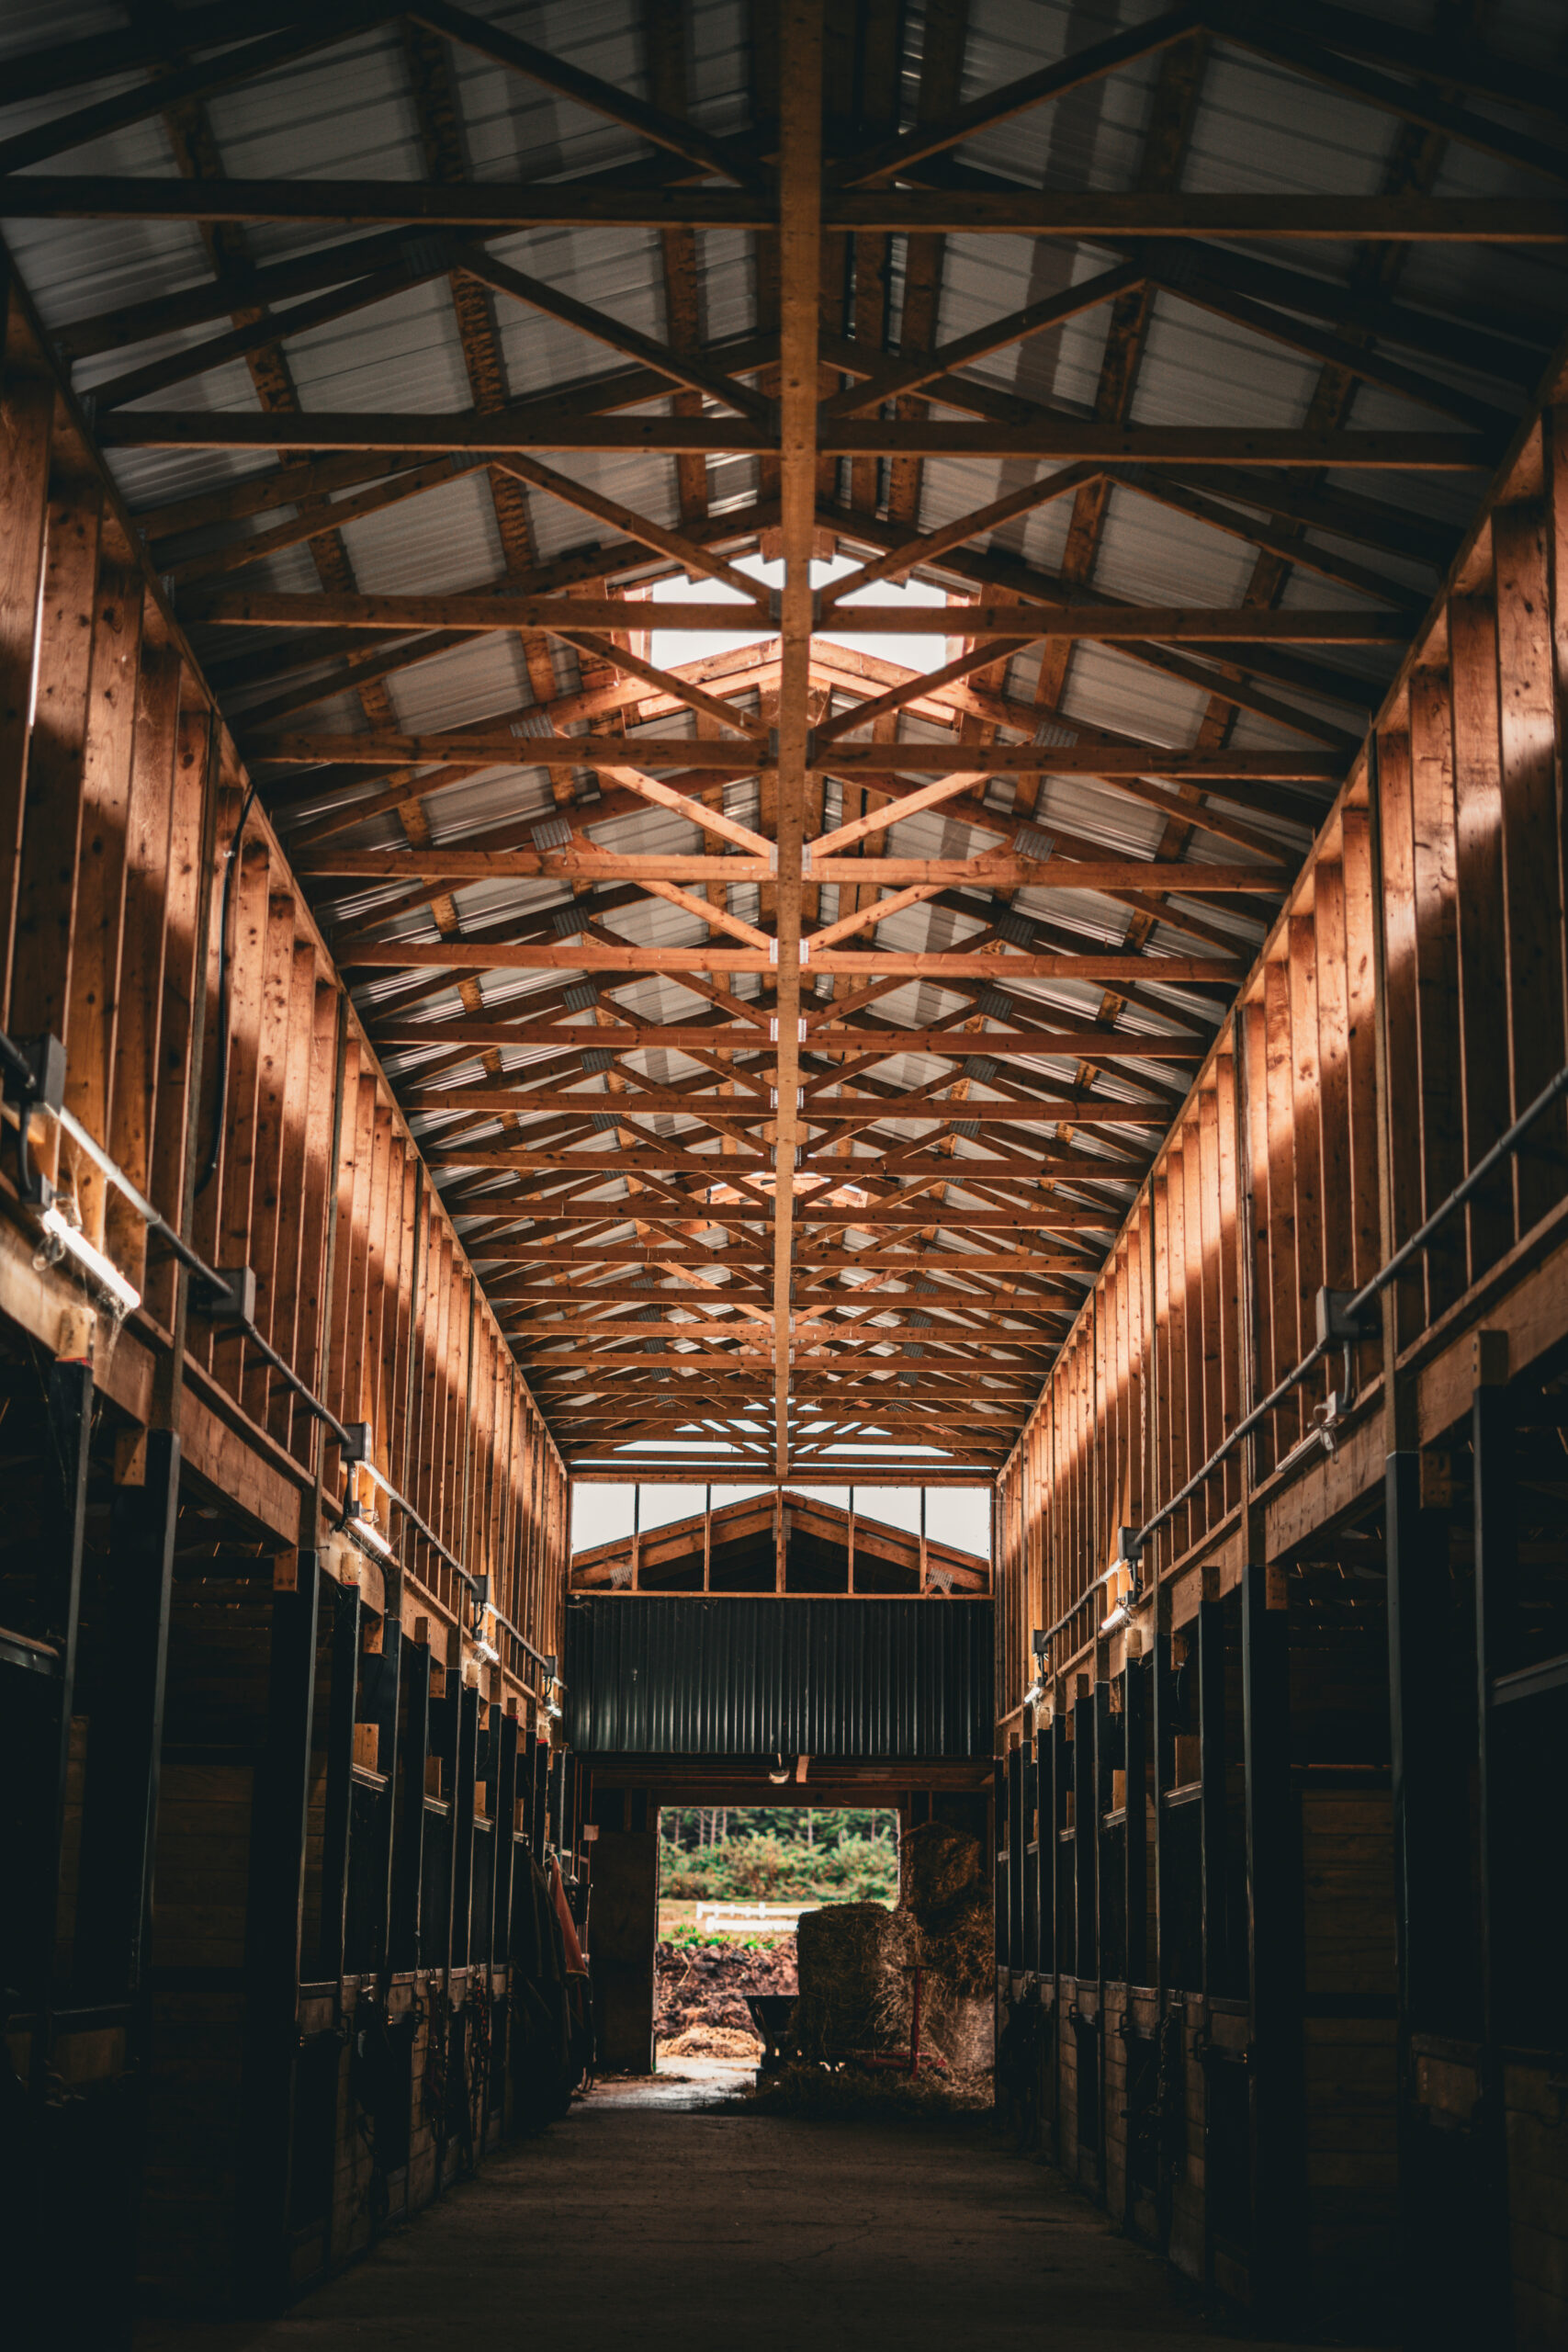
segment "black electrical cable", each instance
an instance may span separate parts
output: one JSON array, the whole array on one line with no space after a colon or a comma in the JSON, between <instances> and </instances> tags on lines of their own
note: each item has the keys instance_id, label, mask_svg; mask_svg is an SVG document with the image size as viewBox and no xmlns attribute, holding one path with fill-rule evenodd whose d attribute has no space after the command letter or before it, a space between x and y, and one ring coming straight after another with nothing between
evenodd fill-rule
<instances>
[{"instance_id":1,"label":"black electrical cable","mask_svg":"<svg viewBox=\"0 0 1568 2352\"><path fill-rule=\"evenodd\" d=\"M226 1113L229 1054L230 922L233 876L245 825L258 792L254 781L248 787L226 856L220 917L220 965L217 1033L220 1053L217 1084L209 1146L195 1189L197 1198L205 1192L217 1172Z\"/></svg>"}]
</instances>

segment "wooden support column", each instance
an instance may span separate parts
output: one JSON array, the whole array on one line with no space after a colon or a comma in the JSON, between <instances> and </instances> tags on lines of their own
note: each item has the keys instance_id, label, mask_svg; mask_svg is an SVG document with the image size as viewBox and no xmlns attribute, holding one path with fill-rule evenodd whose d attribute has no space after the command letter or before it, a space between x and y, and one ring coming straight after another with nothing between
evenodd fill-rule
<instances>
[{"instance_id":1,"label":"wooden support column","mask_svg":"<svg viewBox=\"0 0 1568 2352\"><path fill-rule=\"evenodd\" d=\"M1043 1979L1054 1974L1054 1870L1055 1806L1055 1724L1037 1731L1033 1739L1034 1765L1034 1833L1036 1847L1029 1890L1035 1971Z\"/></svg>"},{"instance_id":2,"label":"wooden support column","mask_svg":"<svg viewBox=\"0 0 1568 2352\"><path fill-rule=\"evenodd\" d=\"M1303 2032L1304 1971L1302 1865L1298 1804L1291 1779L1288 1619L1285 1576L1255 1558L1246 1566L1242 1589L1242 1626L1248 1942L1250 2141L1254 2222L1251 2270L1252 2312L1259 2325L1281 2327L1296 2305L1302 2273L1301 2223L1306 2196Z\"/></svg>"},{"instance_id":3,"label":"wooden support column","mask_svg":"<svg viewBox=\"0 0 1568 2352\"><path fill-rule=\"evenodd\" d=\"M1008 1943L1010 1915L1008 1879L1008 1762L1005 1756L997 1758L993 1766L991 1863L993 1876L995 1958L998 1973L1004 1976L1011 1964Z\"/></svg>"},{"instance_id":4,"label":"wooden support column","mask_svg":"<svg viewBox=\"0 0 1568 2352\"><path fill-rule=\"evenodd\" d=\"M55 390L12 293L10 259L0 253L0 1023L10 1027L12 956L28 776Z\"/></svg>"},{"instance_id":5,"label":"wooden support column","mask_svg":"<svg viewBox=\"0 0 1568 2352\"><path fill-rule=\"evenodd\" d=\"M1040 1964L1039 1923L1039 1849L1037 1834L1040 1780L1035 1740L1026 1735L1021 1744L1021 1800L1019 1836L1020 1864L1021 1965L1032 1979L1038 1974ZM1035 1997L1031 1984L1030 1998Z\"/></svg>"},{"instance_id":6,"label":"wooden support column","mask_svg":"<svg viewBox=\"0 0 1568 2352\"><path fill-rule=\"evenodd\" d=\"M378 1977L384 1978L395 1963L391 1961L392 1878L396 1826L394 1821L397 1779L396 1747L404 1644L400 1615L394 1598L395 1575L388 1571L386 1609L379 1631L380 1647L361 1658L360 1721L376 1727L378 1768L386 1777L387 1786L377 1798L367 1876L372 1887L373 1946L366 1960Z\"/></svg>"},{"instance_id":7,"label":"wooden support column","mask_svg":"<svg viewBox=\"0 0 1568 2352\"><path fill-rule=\"evenodd\" d=\"M46 1374L44 1448L58 1464L58 1476L43 1475L40 1516L28 1546L36 1572L36 1626L44 1645L25 1666L8 1643L0 1728L0 1839L8 1857L7 1899L0 1907L0 1950L14 2013L28 2019L26 2098L13 2098L5 2134L6 2226L17 2252L7 2272L8 2316L19 2342L128 2343L100 2325L117 2301L108 2280L74 2278L68 2269L75 2230L113 2221L95 2201L85 2215L76 2206L58 2118L50 2114L69 1939L58 1931L70 1921L62 1896L94 1394L90 1363L56 1361ZM107 2265L123 2269L124 2243L101 2248ZM129 2295L121 2295L117 2318L129 2319Z\"/></svg>"},{"instance_id":8,"label":"wooden support column","mask_svg":"<svg viewBox=\"0 0 1568 2352\"><path fill-rule=\"evenodd\" d=\"M106 1647L113 1667L95 1696L86 1765L73 1979L78 1996L103 2001L130 2000L139 2018L151 1907L172 1570L179 1498L180 1443L171 1431L155 1430L145 1440L144 1483L116 1486L111 1510L108 1572L103 1596L108 1620Z\"/></svg>"},{"instance_id":9,"label":"wooden support column","mask_svg":"<svg viewBox=\"0 0 1568 2352\"><path fill-rule=\"evenodd\" d=\"M1170 1859L1167 1826L1166 1792L1173 1784L1175 1751L1170 1634L1157 1633L1154 1650L1151 1735L1155 1807L1154 1838L1155 1853L1153 1942L1153 1980L1161 1996L1161 2015L1165 2012L1163 1996L1172 1988L1172 1951L1168 1927Z\"/></svg>"},{"instance_id":10,"label":"wooden support column","mask_svg":"<svg viewBox=\"0 0 1568 2352\"><path fill-rule=\"evenodd\" d=\"M1007 1761L1007 1874L1008 1894L1007 1951L1009 1970L1017 1971L1027 1965L1024 1955L1024 1852L1026 1835L1024 1817L1025 1797L1025 1752L1021 1743L1010 1750Z\"/></svg>"},{"instance_id":11,"label":"wooden support column","mask_svg":"<svg viewBox=\"0 0 1568 2352\"><path fill-rule=\"evenodd\" d=\"M274 1592L265 1744L255 1779L249 1858L238 2234L241 2300L247 2309L280 2309L290 2292L288 2236L299 2030L297 2016L321 1573L316 1552L301 1550Z\"/></svg>"},{"instance_id":12,"label":"wooden support column","mask_svg":"<svg viewBox=\"0 0 1568 2352\"><path fill-rule=\"evenodd\" d=\"M403 1713L400 1800L397 1798L398 1815L394 1841L389 1951L391 1969L400 1972L423 1964L421 1902L423 1868L427 1764L430 1753L430 1706L431 1653L427 1640L414 1640L408 1645L401 1676L407 1687Z\"/></svg>"},{"instance_id":13,"label":"wooden support column","mask_svg":"<svg viewBox=\"0 0 1568 2352\"><path fill-rule=\"evenodd\" d=\"M1510 1911L1517 1901L1521 1871L1509 1866L1519 1843L1517 1822L1509 1818L1531 1793L1511 1782L1503 1764L1493 1679L1505 1657L1505 1629L1516 1604L1520 1557L1514 1403L1505 1381L1476 1386L1472 1408L1477 1698L1480 1912L1480 2101L1472 2128L1478 2134L1475 2268L1491 2286L1485 2299L1492 2314L1492 2342L1503 2352L1514 2342L1509 2249L1509 2185L1504 2070L1507 2027L1518 2006L1509 1995L1524 1973L1509 1946ZM1531 2006L1543 1988L1529 1984ZM1503 1899L1504 1885L1510 1881L1511 1904Z\"/></svg>"},{"instance_id":14,"label":"wooden support column","mask_svg":"<svg viewBox=\"0 0 1568 2352\"><path fill-rule=\"evenodd\" d=\"M1198 1662L1201 1845L1201 1914L1202 1991L1207 1999L1223 1990L1226 1946L1225 1849L1224 1635L1223 1603L1205 1600L1201 1604L1195 1628Z\"/></svg>"},{"instance_id":15,"label":"wooden support column","mask_svg":"<svg viewBox=\"0 0 1568 2352\"><path fill-rule=\"evenodd\" d=\"M1125 1978L1129 1987L1148 1984L1150 1950L1147 1911L1146 1750L1148 1733L1146 1701L1147 1671L1142 1660L1129 1660L1124 1670L1122 1712L1125 1796L1124 1854Z\"/></svg>"},{"instance_id":16,"label":"wooden support column","mask_svg":"<svg viewBox=\"0 0 1568 2352\"><path fill-rule=\"evenodd\" d=\"M1096 1726L1096 1700L1087 1695L1074 1702L1075 1937L1073 1973L1080 1987L1097 1976L1097 1905L1098 1809Z\"/></svg>"},{"instance_id":17,"label":"wooden support column","mask_svg":"<svg viewBox=\"0 0 1568 2352\"><path fill-rule=\"evenodd\" d=\"M430 1884L432 1874L426 1868L421 1892L419 1967L445 1973L452 1965L453 1917L453 1860L456 1840L456 1791L458 1747L458 1701L456 1670L442 1671L443 1688L432 1696L430 1705L429 1752L439 1761L443 1805L446 1806L446 1866L436 1884ZM431 1827L427 1822L425 1833L428 1841Z\"/></svg>"},{"instance_id":18,"label":"wooden support column","mask_svg":"<svg viewBox=\"0 0 1568 2352\"><path fill-rule=\"evenodd\" d=\"M352 1815L352 1775L360 1644L360 1598L357 1586L332 1585L327 1591L332 1613L330 1689L325 1739L325 1794L321 1896L321 1943L311 1966L321 1982L338 1983L344 1973Z\"/></svg>"},{"instance_id":19,"label":"wooden support column","mask_svg":"<svg viewBox=\"0 0 1568 2352\"><path fill-rule=\"evenodd\" d=\"M56 1917L66 1810L71 1734L74 1707L94 1388L91 1363L61 1359L47 1374L47 1418L60 1473L39 1552L42 1622L58 1663L51 1680L55 1703L39 1727L37 1839L31 1886L21 1905L27 1946L24 2002L43 2013L43 2024L32 2041L32 2087L40 2093L50 2057L57 1991Z\"/></svg>"},{"instance_id":20,"label":"wooden support column","mask_svg":"<svg viewBox=\"0 0 1568 2352\"><path fill-rule=\"evenodd\" d=\"M500 1967L509 1959L512 1948L511 1928L512 1900L516 1858L515 1832L517 1800L522 1792L523 1742L520 1724L515 1715L502 1716L496 1736L495 1776L491 1803L494 1826L495 1872L492 1897L492 1963Z\"/></svg>"},{"instance_id":21,"label":"wooden support column","mask_svg":"<svg viewBox=\"0 0 1568 2352\"><path fill-rule=\"evenodd\" d=\"M452 1800L452 1896L451 1965L455 1971L469 1962L474 1858L475 1783L478 1757L479 1691L467 1684L457 1685L457 1742Z\"/></svg>"},{"instance_id":22,"label":"wooden support column","mask_svg":"<svg viewBox=\"0 0 1568 2352\"><path fill-rule=\"evenodd\" d=\"M821 240L823 0L782 0L778 12L781 103L778 246L781 309L780 435L781 531L785 574L781 601L782 664L778 712L775 917L777 1089L773 1283L775 1473L781 1481L788 1475L795 1169L800 1145L800 957L804 827L808 782L810 664L813 616L809 571L816 538L818 365Z\"/></svg>"},{"instance_id":23,"label":"wooden support column","mask_svg":"<svg viewBox=\"0 0 1568 2352\"><path fill-rule=\"evenodd\" d=\"M1475 1718L1461 1699L1472 1658L1470 1633L1454 1606L1450 1576L1449 1512L1424 1504L1422 1456L1413 1449L1399 1449L1386 1458L1385 1507L1397 2014L1396 2064L1402 2317L1410 2342L1473 2341L1495 2305L1492 2279L1472 2299L1451 2274L1447 2243L1455 2226L1475 2227L1482 2197L1474 2136L1433 2130L1421 2078L1420 2042L1431 2035L1472 2048L1481 2037L1478 1934L1473 1923L1472 1760L1475 1747Z\"/></svg>"}]
</instances>

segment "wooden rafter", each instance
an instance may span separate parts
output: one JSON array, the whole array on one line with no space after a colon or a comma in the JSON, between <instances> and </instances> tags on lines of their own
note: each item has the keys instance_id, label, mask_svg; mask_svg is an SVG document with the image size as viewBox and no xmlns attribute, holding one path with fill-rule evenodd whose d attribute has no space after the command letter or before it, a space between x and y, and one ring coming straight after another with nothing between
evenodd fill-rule
<instances>
[{"instance_id":1,"label":"wooden rafter","mask_svg":"<svg viewBox=\"0 0 1568 2352\"><path fill-rule=\"evenodd\" d=\"M447 1L295 11L239 0L11 62L16 94L63 110L0 141L0 217L197 222L213 279L63 325L60 348L97 367L96 430L109 448L254 452L256 470L154 507L141 519L345 969L381 978L367 1020L557 1428L583 1448L719 1424L774 1476L874 1428L917 1436L930 1398L976 1460L998 1459L1336 786L1369 713L1454 546L1451 530L1349 473L1473 473L1495 463L1555 329L1532 312L1395 296L1399 265L1416 244L1506 245L1552 260L1568 242L1565 151L1548 135L1554 85L1449 29L1426 39L1308 0L1281 16L1193 0L954 107L968 37L967 0L931 0L913 56L893 0L835 17L815 0L753 11L753 132L716 137L689 113L684 0L638 0L646 96L633 96ZM427 178L421 184L237 179L224 169L201 99L400 16ZM1400 122L1394 164L1370 197L1184 189L1183 161L1215 39ZM439 414L310 411L294 391L283 347L446 277L472 405ZM1156 300L1321 368L1317 396L1294 425L1145 421L1136 403ZM976 135L1152 60L1145 154L1125 191L1023 184L953 158ZM454 48L552 91L631 138L634 162L532 185L470 177ZM459 593L360 594L344 535L475 473L490 489L504 569ZM1244 594L1121 603L1096 575L1112 500L1156 503L1209 543L1254 550ZM658 232L652 334L485 243L570 225ZM467 723L400 721L407 673L497 636L522 639L532 701ZM1084 646L1198 696L1196 740L1164 746L1077 718ZM1050 265L1008 312L941 339L943 277L968 236L1038 239ZM987 364L1103 307L1108 329L1090 413L1023 397ZM514 394L502 364L495 301L548 317L583 338L568 379ZM704 337L704 232L748 232L760 299L747 331ZM179 180L77 175L74 146L172 109ZM757 632L742 651L663 667L648 657L649 583L677 575L745 598L660 605L659 631ZM931 466L948 458L1010 466L998 496L940 523L921 510ZM435 838L456 792L493 770L521 776L524 816ZM238 360L248 366L264 412L135 406ZM1435 196L1436 160L1452 141L1519 170L1510 196ZM255 266L242 243L246 222L333 223L336 243ZM667 502L618 500L581 456L669 460ZM957 639L929 673L827 641L829 622L863 639ZM1070 499L1064 553L1050 571L1014 550L1030 514ZM843 598L917 573L953 601L931 609ZM285 732L301 711L349 691L367 723ZM750 502L710 499L709 466L735 457L757 468ZM321 590L288 594L256 569L303 548ZM1408 405L1374 428L1349 421L1358 384ZM577 515L578 538L540 560L532 517ZM836 546L858 569L814 600L808 567ZM1279 249L1353 243L1348 277ZM72 91L151 67L152 78L78 106ZM784 561L782 592L739 568L753 553ZM1077 813L1097 795L1137 831Z\"/></svg>"}]
</instances>

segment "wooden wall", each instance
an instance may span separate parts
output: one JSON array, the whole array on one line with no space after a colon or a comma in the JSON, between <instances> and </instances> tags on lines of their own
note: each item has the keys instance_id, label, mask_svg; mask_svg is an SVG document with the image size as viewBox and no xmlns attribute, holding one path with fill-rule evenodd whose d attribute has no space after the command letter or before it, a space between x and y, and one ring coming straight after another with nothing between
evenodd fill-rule
<instances>
[{"instance_id":1,"label":"wooden wall","mask_svg":"<svg viewBox=\"0 0 1568 2352\"><path fill-rule=\"evenodd\" d=\"M129 2320L128 2278L198 2301L274 2302L371 2241L392 2203L412 2209L474 2160L502 2126L513 1894L544 1849L547 1788L559 1828L564 1764L552 1751L544 1658L560 1653L569 1514L565 1467L491 1309L162 591L16 286L0 283L0 1027L63 1043L66 1107L209 1267L254 1271L255 1330L342 1425L370 1424L368 1465L344 1461L335 1437L68 1135L35 1117L32 1158L141 1301L119 1317L66 1260L42 1263L12 1125L0 1131L0 1415L8 1428L8 1536L0 1539L0 1764L7 1876L0 1908L9 2054L28 2118L13 2190L48 2244L62 2214L102 2242L95 2285L62 2246L39 2275L84 2280L47 2318L60 2342L118 2343ZM368 2133L360 2037L371 2010L400 2026L408 2146L389 2182ZM362 1547L344 1528L351 1503L384 1539Z\"/></svg>"},{"instance_id":2,"label":"wooden wall","mask_svg":"<svg viewBox=\"0 0 1568 2352\"><path fill-rule=\"evenodd\" d=\"M1022 1853L1023 1912L1043 1905L1032 1965L1020 1938L1002 1951L1004 1990L1053 2010L1038 2104L1064 2164L1182 2267L1258 2306L1288 2310L1307 2282L1327 2318L1387 2310L1427 2330L1460 2324L1421 2300L1442 2236L1416 2210L1471 2198L1488 2217L1478 2259L1518 2345L1558 2343L1568 2327L1568 2194L1543 2132L1551 2033L1509 1995L1502 1960L1529 1873L1510 1823L1530 1807L1562 1820L1568 1747L1551 1743L1568 1678L1568 1583L1542 1444L1568 1362L1568 1120L1559 1102L1339 1347L1218 1465L1214 1450L1314 1345L1318 1295L1364 1286L1563 1067L1568 1006L1563 758L1568 746L1568 412L1549 403L1519 438L1061 1353L998 1485L998 1744L1056 1785L1051 1831ZM1143 1991L1182 2023L1189 2130L1178 2147L1167 2097L1155 2193L1127 2197L1122 2111ZM1155 1872L1142 1975L1126 1982L1124 1827L1103 1788L1137 1725ZM1122 1527L1140 1528L1195 1478L1195 1490L1144 1544L1131 1630L1100 1630L1126 1579L1102 1582ZM1083 2130L1084 2020L1095 2018L1104 2129ZM1033 1628L1050 1632L1045 1705L1028 1706ZM1454 2115L1465 2163L1432 2149ZM1540 1943L1568 1932L1556 1894ZM1480 1941L1468 1973L1445 1956ZM1245 2066L1219 2053L1239 2033Z\"/></svg>"}]
</instances>

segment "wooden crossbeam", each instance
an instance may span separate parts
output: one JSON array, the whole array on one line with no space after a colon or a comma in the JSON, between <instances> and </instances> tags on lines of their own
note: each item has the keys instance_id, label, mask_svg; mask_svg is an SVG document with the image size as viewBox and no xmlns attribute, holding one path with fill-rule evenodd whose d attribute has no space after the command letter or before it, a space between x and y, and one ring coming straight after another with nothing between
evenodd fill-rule
<instances>
[{"instance_id":1,"label":"wooden crossbeam","mask_svg":"<svg viewBox=\"0 0 1568 2352\"><path fill-rule=\"evenodd\" d=\"M857 605L842 625L859 636L998 638L1026 644L1037 637L1224 644L1243 639L1272 643L1406 644L1409 635L1408 615L1344 610L1220 608L1086 604L1063 607L976 605L960 609ZM441 595L332 595L225 589L195 594L187 602L188 617L215 625L265 627L534 628L569 633L641 627L690 634L742 633L758 621L755 609L696 602L650 606L621 598Z\"/></svg>"},{"instance_id":2,"label":"wooden crossbeam","mask_svg":"<svg viewBox=\"0 0 1568 2352\"><path fill-rule=\"evenodd\" d=\"M820 436L823 454L856 456L932 456L1224 467L1247 466L1440 471L1491 470L1502 448L1495 436L1455 431L1109 424L1049 415L1015 422L876 419L835 422ZM118 410L103 419L98 436L104 447L485 453L499 458L515 450L694 452L723 456L763 454L772 447L765 428L740 419L595 415L565 405L523 413L330 412L274 416L229 412ZM660 616L660 626L684 608L671 605ZM0 187L0 218L6 211L6 191Z\"/></svg>"},{"instance_id":3,"label":"wooden crossbeam","mask_svg":"<svg viewBox=\"0 0 1568 2352\"><path fill-rule=\"evenodd\" d=\"M714 973L778 972L776 949L717 948L704 941L695 946L666 949L632 944L610 946L595 941L492 942L470 934L435 942L355 943L341 958L345 967L503 970L517 969L687 973L694 968ZM1015 979L1156 980L1167 985L1235 984L1240 969L1231 959L1111 954L958 953L873 947L827 951L813 963L813 969L856 977L902 974L912 978L970 979L983 986Z\"/></svg>"},{"instance_id":4,"label":"wooden crossbeam","mask_svg":"<svg viewBox=\"0 0 1568 2352\"><path fill-rule=\"evenodd\" d=\"M1043 1095L1029 1103L972 1097L961 1102L874 1097L815 1098L799 1114L806 1126L831 1126L851 1122L948 1124L979 1119L987 1124L1045 1124L1067 1119L1076 1126L1100 1125L1149 1127L1163 1132L1169 1124L1169 1105ZM420 1090L409 1098L419 1112L534 1114L547 1112L603 1113L611 1109L623 1121L675 1112L726 1128L772 1122L776 1114L767 1100L676 1094L665 1089L637 1096L489 1087ZM853 1182L860 1164L852 1159L836 1163L846 1182ZM861 1172L875 1173L881 1162L868 1158ZM728 1158L721 1170L748 1165Z\"/></svg>"},{"instance_id":5,"label":"wooden crossbeam","mask_svg":"<svg viewBox=\"0 0 1568 2352\"><path fill-rule=\"evenodd\" d=\"M1186 864L1145 859L1030 858L987 852L969 860L811 857L807 870L813 881L943 887L1044 888L1100 891L1134 888L1227 895L1278 889L1284 876L1279 866ZM767 882L773 877L772 859L703 855L657 857L585 849L572 852L341 852L301 861L301 872L399 885L420 879L457 884L502 877L602 880ZM873 921L895 910L886 900L863 911Z\"/></svg>"},{"instance_id":6,"label":"wooden crossbeam","mask_svg":"<svg viewBox=\"0 0 1568 2352\"><path fill-rule=\"evenodd\" d=\"M987 745L835 741L826 771L840 776L894 775L917 766L922 774L1161 776L1196 782L1300 781L1338 786L1346 765L1336 754L1298 746L1209 753L1095 739L1063 744L998 742ZM378 729L363 734L299 733L253 739L248 748L254 760L294 765L324 763L375 766L465 760L567 767L709 768L726 775L752 774L744 758L750 752L758 769L772 764L767 739L753 737L744 746L714 738L530 736L480 727L473 730L403 735Z\"/></svg>"},{"instance_id":7,"label":"wooden crossbeam","mask_svg":"<svg viewBox=\"0 0 1568 2352\"><path fill-rule=\"evenodd\" d=\"M829 1029L808 1031L806 1042L812 1055L843 1053L886 1059L906 1053L938 1053L954 1059L977 1051L1001 1057L1077 1056L1089 1049L1102 1058L1186 1062L1196 1065L1202 1052L1190 1039L1087 1025L1037 1031L998 1028L954 1035L951 1029ZM491 1022L464 1018L439 1023L392 1023L376 1032L381 1048L457 1046L539 1045L573 1052L602 1046L620 1055L656 1048L694 1049L707 1053L769 1053L768 1021L748 1031L665 1024L632 1029L539 1021Z\"/></svg>"},{"instance_id":8,"label":"wooden crossbeam","mask_svg":"<svg viewBox=\"0 0 1568 2352\"><path fill-rule=\"evenodd\" d=\"M1568 205L1552 197L1458 198L1131 192L1021 188L863 189L827 197L820 210L824 229L892 234L1012 234L1080 242L1171 237L1306 243L1356 239L1393 243L1553 245L1568 241ZM9 175L0 186L0 218L322 221L336 226L392 222L502 231L550 226L737 229L778 234L779 211L770 197L675 182L649 191L591 176L520 186L503 181L436 187L412 182L234 178L201 183L113 175L30 174Z\"/></svg>"}]
</instances>

